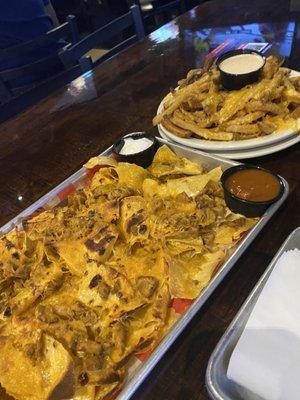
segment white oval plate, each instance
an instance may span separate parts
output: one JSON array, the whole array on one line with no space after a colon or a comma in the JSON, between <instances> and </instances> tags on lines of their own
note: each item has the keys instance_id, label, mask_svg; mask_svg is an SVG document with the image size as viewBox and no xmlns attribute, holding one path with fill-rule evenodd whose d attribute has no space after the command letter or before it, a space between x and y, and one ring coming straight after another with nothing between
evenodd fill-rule
<instances>
[{"instance_id":1,"label":"white oval plate","mask_svg":"<svg viewBox=\"0 0 300 400\"><path fill-rule=\"evenodd\" d=\"M298 119L297 124L297 129L298 130L294 131L290 129L265 136L257 138L235 141L212 141L203 139L193 138L181 138L173 134L166 129L159 123L158 128L160 134L164 134L165 137L173 141L186 146L210 152L214 151L221 152L235 151L248 149L252 149L258 147L262 147L286 140L291 137L298 133L300 129L300 119ZM292 70L290 77L300 76L300 72ZM162 111L163 105L163 100L159 106L157 113L158 114Z\"/></svg>"},{"instance_id":2,"label":"white oval plate","mask_svg":"<svg viewBox=\"0 0 300 400\"><path fill-rule=\"evenodd\" d=\"M293 137L275 144L264 147L248 149L237 151L228 152L210 151L210 152L222 157L237 160L242 159L246 159L264 156L278 152L296 144L300 141L300 132ZM165 139L171 141L164 133L160 132L160 135Z\"/></svg>"}]
</instances>

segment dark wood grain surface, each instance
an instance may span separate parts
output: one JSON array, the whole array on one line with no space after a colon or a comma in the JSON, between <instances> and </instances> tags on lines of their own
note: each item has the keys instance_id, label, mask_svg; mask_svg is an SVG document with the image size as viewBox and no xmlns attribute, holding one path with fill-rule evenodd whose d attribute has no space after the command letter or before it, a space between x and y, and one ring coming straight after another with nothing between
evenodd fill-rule
<instances>
[{"instance_id":1,"label":"dark wood grain surface","mask_svg":"<svg viewBox=\"0 0 300 400\"><path fill-rule=\"evenodd\" d=\"M2 225L74 172L90 157L98 154L113 143L123 134L135 131L145 130L157 134L156 128L152 127L152 119L162 98L190 68L201 66L206 53L228 38L245 42L255 41L255 31L265 41L272 44L270 51L284 52L287 57L287 65L300 71L300 32L298 28L300 5L298 0L254 0L250 1L234 0L213 0L202 5L168 24L87 75L81 77L22 114L0 125L0 224ZM133 399L158 400L196 400L209 398L205 386L205 373L208 359L216 344L287 235L300 224L300 191L298 183L300 170L300 144L278 153L248 161L268 168L284 176L290 184L289 199L260 234L206 304L171 348L136 394Z\"/></svg>"}]
</instances>

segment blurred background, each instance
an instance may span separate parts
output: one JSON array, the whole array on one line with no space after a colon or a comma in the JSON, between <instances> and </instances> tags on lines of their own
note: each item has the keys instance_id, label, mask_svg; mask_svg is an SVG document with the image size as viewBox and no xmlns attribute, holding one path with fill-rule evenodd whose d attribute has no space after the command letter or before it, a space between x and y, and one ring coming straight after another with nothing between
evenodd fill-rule
<instances>
[{"instance_id":1,"label":"blurred background","mask_svg":"<svg viewBox=\"0 0 300 400\"><path fill-rule=\"evenodd\" d=\"M127 12L132 5L136 4L140 6L141 12L146 21L145 26L146 32L149 33L181 13L180 7L187 9L191 8L196 5L206 1L193 0L173 1L179 5L158 13L157 11L163 9L163 7L170 3L170 0L87 0L51 0L53 6L55 10L60 23L65 22L68 15L71 14L76 16L80 35L88 34Z\"/></svg>"}]
</instances>

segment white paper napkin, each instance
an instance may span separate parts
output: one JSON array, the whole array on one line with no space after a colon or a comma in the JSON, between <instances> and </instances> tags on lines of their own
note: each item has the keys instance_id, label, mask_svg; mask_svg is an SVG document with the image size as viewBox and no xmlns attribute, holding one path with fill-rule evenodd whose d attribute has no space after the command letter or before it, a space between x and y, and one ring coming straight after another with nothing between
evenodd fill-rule
<instances>
[{"instance_id":1,"label":"white paper napkin","mask_svg":"<svg viewBox=\"0 0 300 400\"><path fill-rule=\"evenodd\" d=\"M232 354L227 372L227 376L236 383L267 400L295 400L300 399L300 250L292 250L282 254L275 266L259 297L242 334Z\"/></svg>"}]
</instances>

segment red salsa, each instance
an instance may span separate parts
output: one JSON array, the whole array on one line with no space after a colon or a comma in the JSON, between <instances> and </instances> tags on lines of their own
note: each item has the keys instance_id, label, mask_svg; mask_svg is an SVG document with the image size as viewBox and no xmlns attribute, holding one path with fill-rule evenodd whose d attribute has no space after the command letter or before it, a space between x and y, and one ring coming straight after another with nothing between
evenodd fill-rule
<instances>
[{"instance_id":1,"label":"red salsa","mask_svg":"<svg viewBox=\"0 0 300 400\"><path fill-rule=\"evenodd\" d=\"M281 190L280 180L274 175L266 171L254 168L252 168L240 170L234 173L227 178L225 184L226 189L232 193L235 196L241 199L252 201L260 202L272 200L278 196Z\"/></svg>"}]
</instances>

